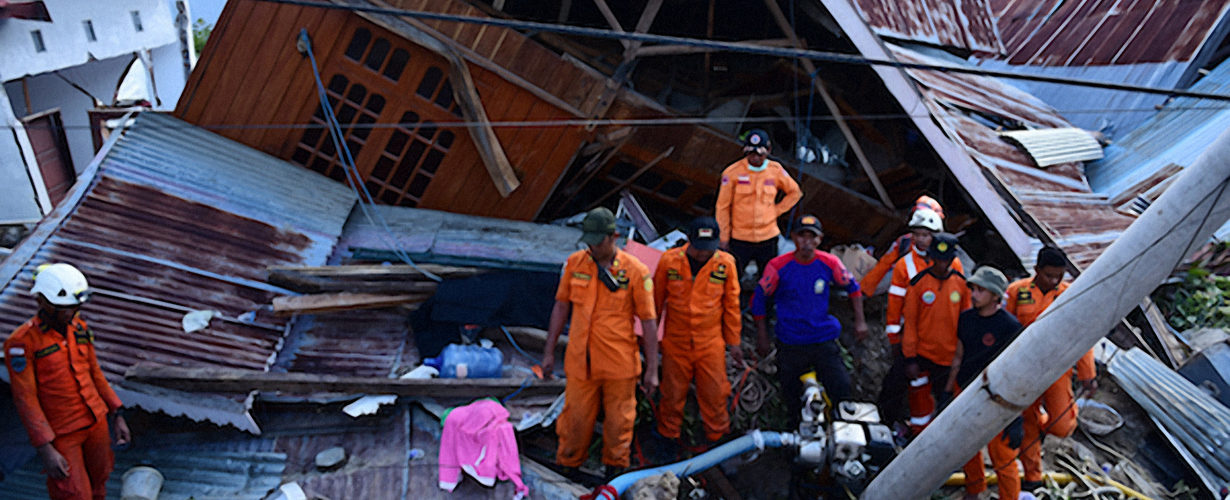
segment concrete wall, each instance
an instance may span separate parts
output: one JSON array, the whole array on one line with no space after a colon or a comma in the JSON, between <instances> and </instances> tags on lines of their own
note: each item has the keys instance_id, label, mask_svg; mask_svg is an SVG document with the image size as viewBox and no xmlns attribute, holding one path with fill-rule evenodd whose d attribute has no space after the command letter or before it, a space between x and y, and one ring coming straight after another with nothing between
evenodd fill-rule
<instances>
[{"instance_id":1,"label":"concrete wall","mask_svg":"<svg viewBox=\"0 0 1230 500\"><path fill-rule=\"evenodd\" d=\"M140 50L178 43L179 38L175 28L174 16L165 0L126 0L122 2L87 0L44 0L53 22L8 19L0 24L0 82L84 64L93 59L106 59ZM37 52L31 33L34 29L40 32L46 48L45 52ZM88 41L83 21L91 20L97 40ZM132 11L139 12L143 31L137 31L132 20Z\"/></svg>"},{"instance_id":2,"label":"concrete wall","mask_svg":"<svg viewBox=\"0 0 1230 500\"><path fill-rule=\"evenodd\" d=\"M33 162L33 157L27 158L30 147L23 128L17 118L11 111L6 94L0 91L0 225L32 222L40 220L42 216L36 192L42 191L42 178L32 179L30 174L38 171L28 169L28 162ZM31 181L38 182L37 188Z\"/></svg>"}]
</instances>

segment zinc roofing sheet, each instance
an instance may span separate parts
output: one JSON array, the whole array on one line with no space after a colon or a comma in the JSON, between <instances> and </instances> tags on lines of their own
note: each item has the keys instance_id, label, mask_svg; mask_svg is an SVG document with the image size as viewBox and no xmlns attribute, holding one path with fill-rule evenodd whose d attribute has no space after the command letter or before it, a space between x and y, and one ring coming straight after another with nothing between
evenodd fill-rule
<instances>
[{"instance_id":1,"label":"zinc roofing sheet","mask_svg":"<svg viewBox=\"0 0 1230 500\"><path fill-rule=\"evenodd\" d=\"M97 334L98 361L109 378L117 382L127 368L140 362L266 370L283 339L284 321L258 311L282 291L263 282L267 265L319 265L325 262L356 198L346 188L328 179L177 120L154 113L144 113L109 142L82 175L72 191L0 265L0 340L36 313L35 303L28 295L35 267L46 262L69 262L81 268L97 292L80 313ZM249 428L250 418L221 411L226 405L205 398L139 397L145 389L131 387L143 408ZM180 323L185 310L216 310L229 320L215 318L206 329L186 334ZM254 322L245 323L234 318L257 310Z\"/></svg>"},{"instance_id":2,"label":"zinc roofing sheet","mask_svg":"<svg viewBox=\"0 0 1230 500\"><path fill-rule=\"evenodd\" d=\"M1000 138L1001 129L1044 129L1067 128L1071 126L1057 111L1032 95L994 78L908 68L907 73L918 86L930 112L950 139L957 143L1004 191L1000 193L1022 218L1032 219L1045 234L1033 234L1034 237L1060 245L1079 269L1088 266L1134 219L1116 212L1106 199L1090 190L1080 162L1067 162L1040 169L1022 149ZM888 44L895 57L904 62L940 64L937 60L906 48Z\"/></svg>"},{"instance_id":3,"label":"zinc roofing sheet","mask_svg":"<svg viewBox=\"0 0 1230 500\"><path fill-rule=\"evenodd\" d=\"M855 5L863 17L877 34L884 37L915 41L935 45L953 47L971 51L998 54L1005 51L986 0L920 0L905 2L890 0L855 0Z\"/></svg>"}]
</instances>

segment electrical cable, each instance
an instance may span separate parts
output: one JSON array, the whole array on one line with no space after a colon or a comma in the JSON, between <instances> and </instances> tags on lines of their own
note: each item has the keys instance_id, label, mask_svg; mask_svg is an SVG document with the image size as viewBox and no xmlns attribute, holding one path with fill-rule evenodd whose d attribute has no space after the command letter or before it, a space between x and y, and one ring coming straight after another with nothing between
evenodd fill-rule
<instances>
[{"instance_id":1,"label":"electrical cable","mask_svg":"<svg viewBox=\"0 0 1230 500\"><path fill-rule=\"evenodd\" d=\"M338 4L300 0L258 0L263 2L407 17L426 20L466 23L538 32L547 32L596 38L623 40L714 49L744 53L808 59L839 64L882 66L904 69L914 69L997 77L1001 78L1071 85L1172 96L1204 98L1230 102L1230 95L1215 94L1081 79L1025 74L960 66L914 63L877 59L838 53L794 48L774 47L738 42L731 42L633 32L625 32L556 24L485 17L479 17L351 4Z\"/></svg>"},{"instance_id":2,"label":"electrical cable","mask_svg":"<svg viewBox=\"0 0 1230 500\"><path fill-rule=\"evenodd\" d=\"M383 216L377 212L375 217L371 216L374 210L369 210L368 204L375 205L374 200L362 180L362 176L357 167L347 144L343 139L343 135L325 90L307 31L302 29L298 41L310 60L323 115L330 126L329 134L336 148L339 152L338 159L345 172L347 182L358 197L358 205L370 224L378 224L384 232L381 236L389 246L394 255L429 279L442 283L442 278L418 266L410 258L399 246L392 237L393 233Z\"/></svg>"},{"instance_id":3,"label":"electrical cable","mask_svg":"<svg viewBox=\"0 0 1230 500\"><path fill-rule=\"evenodd\" d=\"M500 328L514 348L521 354L532 361L537 362L535 363L542 361L537 358L531 355L520 347L505 326L501 325Z\"/></svg>"}]
</instances>

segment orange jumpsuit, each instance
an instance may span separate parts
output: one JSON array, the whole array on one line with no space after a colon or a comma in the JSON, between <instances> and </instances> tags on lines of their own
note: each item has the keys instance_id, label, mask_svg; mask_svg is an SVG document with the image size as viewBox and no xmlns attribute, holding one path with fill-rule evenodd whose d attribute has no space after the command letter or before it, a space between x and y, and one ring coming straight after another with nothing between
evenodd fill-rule
<instances>
[{"instance_id":1,"label":"orange jumpsuit","mask_svg":"<svg viewBox=\"0 0 1230 500\"><path fill-rule=\"evenodd\" d=\"M790 210L802 197L802 192L797 182L788 175L780 163L766 159L767 166L762 171L754 171L749 168L746 158L737 161L727 167L722 175L715 208L715 217L718 222L722 242L727 243L731 239L748 242L761 242L780 235L777 218ZM781 202L777 202L776 197L779 192L785 194Z\"/></svg>"},{"instance_id":2,"label":"orange jumpsuit","mask_svg":"<svg viewBox=\"0 0 1230 500\"><path fill-rule=\"evenodd\" d=\"M567 258L555 299L571 304L569 343L565 353L564 368L567 379L564 407L557 423L558 442L557 461L560 465L575 467L581 465L587 457L599 409L604 411L602 461L610 466L625 467L630 466L630 449L636 412L636 383L641 370L637 335L634 330L634 316L648 321L656 318L653 295L653 281L647 267L629 253L619 250L609 271L621 286L613 293L599 281L597 265L586 250L575 252Z\"/></svg>"},{"instance_id":3,"label":"orange jumpsuit","mask_svg":"<svg viewBox=\"0 0 1230 500\"><path fill-rule=\"evenodd\" d=\"M903 327L902 322L902 315L905 296L911 280L921 271L926 270L932 262L915 247L911 246L907 254L896 261L892 269L891 285L889 289L886 311L885 331L890 344L900 344L900 333ZM950 269L959 273L965 272L959 259L954 259L950 265ZM897 250L892 250L895 256Z\"/></svg>"},{"instance_id":4,"label":"orange jumpsuit","mask_svg":"<svg viewBox=\"0 0 1230 500\"><path fill-rule=\"evenodd\" d=\"M1070 369L1056 381L1023 413L1024 423L1024 439L1020 456L1024 471L1024 481L1042 481L1042 476L1040 435L1045 425L1047 434L1063 437L1070 436L1077 426L1077 409L1071 382L1072 370ZM1063 281L1053 290L1043 293L1030 277L1012 283L1006 291L1007 299L1005 309L1016 316L1024 328L1028 327L1070 285ZM1077 363L1076 368L1078 381L1088 381L1097 377L1093 351L1089 350ZM1041 412L1044 408L1047 415L1045 420Z\"/></svg>"},{"instance_id":5,"label":"orange jumpsuit","mask_svg":"<svg viewBox=\"0 0 1230 500\"><path fill-rule=\"evenodd\" d=\"M740 285L734 275L735 261L732 254L719 250L693 276L685 247L668 250L660 260L654 276L654 296L656 308L665 316L661 343L662 363L661 398L657 423L659 433L668 438L678 438L689 384L695 379L698 401L707 439L715 442L729 431L727 402L731 389L726 372L726 345L739 345L741 341Z\"/></svg>"},{"instance_id":6,"label":"orange jumpsuit","mask_svg":"<svg viewBox=\"0 0 1230 500\"><path fill-rule=\"evenodd\" d=\"M103 499L106 494L105 485L114 463L106 415L121 407L121 401L104 377L95 356L94 335L83 320L75 317L64 335L52 329L37 315L19 327L4 343L5 358L15 405L33 446L38 447L50 443L69 463L68 478L47 481L50 496L54 499Z\"/></svg>"},{"instance_id":7,"label":"orange jumpsuit","mask_svg":"<svg viewBox=\"0 0 1230 500\"><path fill-rule=\"evenodd\" d=\"M960 312L971 307L970 294L963 275L951 269L947 277L941 280L927 272L922 272L912 279L904 299L903 312L904 323L902 341L902 351L905 358L923 357L940 366L951 366L958 342L957 325Z\"/></svg>"}]
</instances>

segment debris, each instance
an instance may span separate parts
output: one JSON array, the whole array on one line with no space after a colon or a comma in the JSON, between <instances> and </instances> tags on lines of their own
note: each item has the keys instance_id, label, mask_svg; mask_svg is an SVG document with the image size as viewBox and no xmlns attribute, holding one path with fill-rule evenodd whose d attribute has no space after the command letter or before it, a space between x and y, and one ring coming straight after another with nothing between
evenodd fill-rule
<instances>
[{"instance_id":1,"label":"debris","mask_svg":"<svg viewBox=\"0 0 1230 500\"><path fill-rule=\"evenodd\" d=\"M280 315L307 314L362 309L380 308L396 306L408 306L415 308L430 297L431 293L390 294L357 293L342 292L336 293L277 297L273 299L273 313Z\"/></svg>"},{"instance_id":2,"label":"debris","mask_svg":"<svg viewBox=\"0 0 1230 500\"><path fill-rule=\"evenodd\" d=\"M479 274L484 271L470 267L461 267L430 264L404 265L350 265L307 267L268 267L268 282L287 289L304 293L340 292L393 293L408 293L434 290L434 286L426 286L435 283L425 275L424 271L445 279L459 279Z\"/></svg>"},{"instance_id":3,"label":"debris","mask_svg":"<svg viewBox=\"0 0 1230 500\"><path fill-rule=\"evenodd\" d=\"M264 500L307 500L308 496L297 482L290 482L282 485L270 495Z\"/></svg>"},{"instance_id":4,"label":"debris","mask_svg":"<svg viewBox=\"0 0 1230 500\"><path fill-rule=\"evenodd\" d=\"M375 396L365 396L355 401L343 408L343 412L352 417L357 417L376 413L379 409L382 406L396 402L397 396L393 395L377 395Z\"/></svg>"},{"instance_id":5,"label":"debris","mask_svg":"<svg viewBox=\"0 0 1230 500\"><path fill-rule=\"evenodd\" d=\"M164 479L163 475L156 469L146 466L137 466L129 469L124 473L121 494L122 500L156 500L159 496Z\"/></svg>"},{"instance_id":6,"label":"debris","mask_svg":"<svg viewBox=\"0 0 1230 500\"><path fill-rule=\"evenodd\" d=\"M1106 404L1091 399L1081 398L1076 401L1079 410L1077 418L1081 425L1092 434L1100 436L1108 434L1123 425L1123 419L1114 408Z\"/></svg>"},{"instance_id":7,"label":"debris","mask_svg":"<svg viewBox=\"0 0 1230 500\"><path fill-rule=\"evenodd\" d=\"M669 471L666 471L658 475L652 476L642 479L634 484L630 490L630 497L634 500L672 500L677 498L680 482L679 478Z\"/></svg>"},{"instance_id":8,"label":"debris","mask_svg":"<svg viewBox=\"0 0 1230 500\"><path fill-rule=\"evenodd\" d=\"M220 316L221 312L210 310L196 310L185 314L181 321L183 330L188 333L191 333L202 330L208 327L211 319L215 316Z\"/></svg>"},{"instance_id":9,"label":"debris","mask_svg":"<svg viewBox=\"0 0 1230 500\"><path fill-rule=\"evenodd\" d=\"M315 464L318 470L325 471L330 471L335 470L345 465L349 458L344 448L339 446L327 449L317 454L315 458Z\"/></svg>"},{"instance_id":10,"label":"debris","mask_svg":"<svg viewBox=\"0 0 1230 500\"><path fill-rule=\"evenodd\" d=\"M505 397L520 389L522 396L552 396L562 393L566 381L560 379L527 381L522 378L455 379L433 379L427 380L340 376L303 373L282 373L220 368L183 368L142 363L129 369L124 377L128 380L187 391L246 393L252 391L310 394L329 392L349 394L393 394L401 396L472 398L493 396Z\"/></svg>"}]
</instances>

